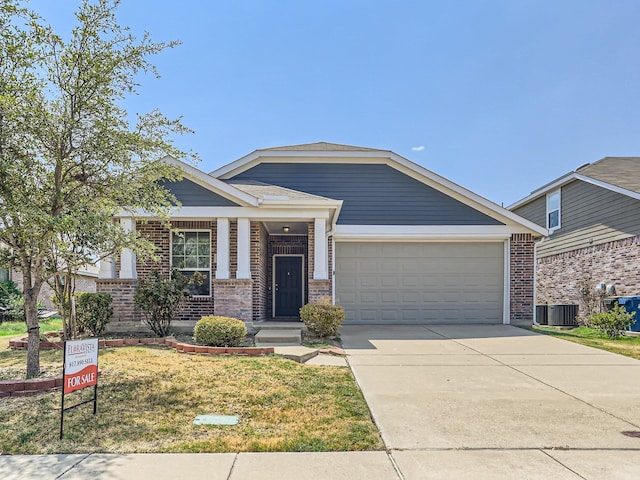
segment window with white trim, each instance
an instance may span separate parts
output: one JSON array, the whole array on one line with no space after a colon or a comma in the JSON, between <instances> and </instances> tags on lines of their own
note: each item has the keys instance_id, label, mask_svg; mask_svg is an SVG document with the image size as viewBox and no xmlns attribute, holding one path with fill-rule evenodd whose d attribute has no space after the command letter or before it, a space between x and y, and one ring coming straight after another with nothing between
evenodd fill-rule
<instances>
[{"instance_id":1,"label":"window with white trim","mask_svg":"<svg viewBox=\"0 0 640 480\"><path fill-rule=\"evenodd\" d=\"M10 279L9 270L5 268L1 267L0 268L0 283L7 281Z\"/></svg>"},{"instance_id":2,"label":"window with white trim","mask_svg":"<svg viewBox=\"0 0 640 480\"><path fill-rule=\"evenodd\" d=\"M547 228L551 231L553 231L560 228L561 224L561 190L557 190L548 194L547 193L546 201L547 209L546 207L547 215Z\"/></svg>"},{"instance_id":3,"label":"window with white trim","mask_svg":"<svg viewBox=\"0 0 640 480\"><path fill-rule=\"evenodd\" d=\"M208 296L212 293L210 289L211 283L211 248L210 231L180 231L182 232L172 234L171 258L171 266L179 271L188 278L192 278L197 271L203 280L196 285L189 285L187 288L188 293L195 296Z\"/></svg>"}]
</instances>

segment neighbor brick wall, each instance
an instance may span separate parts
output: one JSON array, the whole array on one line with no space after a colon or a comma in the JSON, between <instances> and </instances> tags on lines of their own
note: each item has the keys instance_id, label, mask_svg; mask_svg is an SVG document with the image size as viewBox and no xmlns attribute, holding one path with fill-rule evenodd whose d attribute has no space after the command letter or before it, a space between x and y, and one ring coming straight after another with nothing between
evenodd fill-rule
<instances>
[{"instance_id":1,"label":"neighbor brick wall","mask_svg":"<svg viewBox=\"0 0 640 480\"><path fill-rule=\"evenodd\" d=\"M620 296L640 295L640 236L628 237L630 238L605 243L537 259L537 304L581 304L581 297L579 293L579 285L585 281L594 286L601 283L615 286L616 294Z\"/></svg>"},{"instance_id":2,"label":"neighbor brick wall","mask_svg":"<svg viewBox=\"0 0 640 480\"><path fill-rule=\"evenodd\" d=\"M529 234L513 234L511 237L510 248L510 324L526 326L532 325L533 319L534 285L534 238Z\"/></svg>"},{"instance_id":3,"label":"neighbor brick wall","mask_svg":"<svg viewBox=\"0 0 640 480\"><path fill-rule=\"evenodd\" d=\"M75 292L96 292L96 277L86 276L79 276L75 278ZM53 303L51 299L53 294L53 289L46 282L42 285L38 299L47 309L54 310L57 308ZM23 280L22 273L18 270L12 270L10 277L20 291L23 291Z\"/></svg>"}]
</instances>

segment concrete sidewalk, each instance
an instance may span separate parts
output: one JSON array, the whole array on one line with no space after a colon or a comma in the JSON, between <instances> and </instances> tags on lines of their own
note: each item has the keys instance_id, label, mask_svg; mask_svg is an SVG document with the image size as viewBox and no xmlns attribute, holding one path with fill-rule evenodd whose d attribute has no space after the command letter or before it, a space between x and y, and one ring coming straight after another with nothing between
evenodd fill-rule
<instances>
[{"instance_id":1,"label":"concrete sidewalk","mask_svg":"<svg viewBox=\"0 0 640 480\"><path fill-rule=\"evenodd\" d=\"M191 454L130 454L122 455L102 454L80 455L43 455L27 456L23 455L0 457L0 480L50 479L71 480L178 480L182 479L197 480L242 480L256 478L263 480L314 480L324 478L339 480L352 480L359 479L378 480L401 479L387 453L383 452L335 452L331 453L265 453Z\"/></svg>"}]
</instances>

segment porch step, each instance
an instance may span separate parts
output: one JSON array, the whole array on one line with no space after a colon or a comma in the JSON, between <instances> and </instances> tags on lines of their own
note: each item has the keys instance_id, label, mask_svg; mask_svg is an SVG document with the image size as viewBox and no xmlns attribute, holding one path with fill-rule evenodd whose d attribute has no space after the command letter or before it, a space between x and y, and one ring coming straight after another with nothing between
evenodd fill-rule
<instances>
[{"instance_id":1,"label":"porch step","mask_svg":"<svg viewBox=\"0 0 640 480\"><path fill-rule=\"evenodd\" d=\"M301 343L302 337L300 328L291 328L287 329L279 328L275 329L267 328L263 328L255 335L255 342L256 346L299 346Z\"/></svg>"}]
</instances>

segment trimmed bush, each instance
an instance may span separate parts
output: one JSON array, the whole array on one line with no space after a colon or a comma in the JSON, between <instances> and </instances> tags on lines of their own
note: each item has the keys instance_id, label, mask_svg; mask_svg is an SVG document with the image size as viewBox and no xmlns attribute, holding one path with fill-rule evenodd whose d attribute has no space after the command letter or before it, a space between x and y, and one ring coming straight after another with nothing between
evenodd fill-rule
<instances>
[{"instance_id":1,"label":"trimmed bush","mask_svg":"<svg viewBox=\"0 0 640 480\"><path fill-rule=\"evenodd\" d=\"M76 300L76 320L78 329L82 331L89 331L93 336L98 336L104 332L113 314L113 309L111 306L112 298L110 294L104 293L95 293L81 292L75 294Z\"/></svg>"},{"instance_id":2,"label":"trimmed bush","mask_svg":"<svg viewBox=\"0 0 640 480\"><path fill-rule=\"evenodd\" d=\"M320 303L313 303L304 305L300 310L300 314L301 318L308 330L321 337L325 337L336 336L339 328L343 321L345 316L343 307L338 305L333 305L326 301Z\"/></svg>"},{"instance_id":3,"label":"trimmed bush","mask_svg":"<svg viewBox=\"0 0 640 480\"><path fill-rule=\"evenodd\" d=\"M627 328L632 324L635 316L635 312L630 313L626 311L626 309L618 304L615 304L612 309L606 312L592 314L589 318L589 326L602 332L610 338L616 338L622 335Z\"/></svg>"},{"instance_id":4,"label":"trimmed bush","mask_svg":"<svg viewBox=\"0 0 640 480\"><path fill-rule=\"evenodd\" d=\"M194 330L194 338L197 343L210 346L227 347L234 347L239 346L247 335L247 330L243 321L233 318L221 316L203 316L196 324Z\"/></svg>"}]
</instances>

